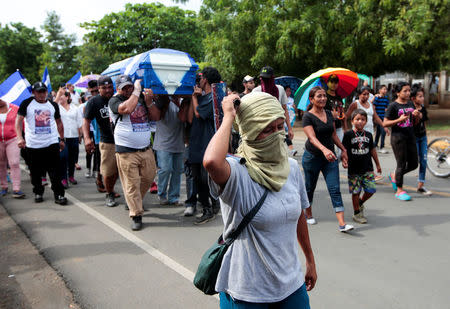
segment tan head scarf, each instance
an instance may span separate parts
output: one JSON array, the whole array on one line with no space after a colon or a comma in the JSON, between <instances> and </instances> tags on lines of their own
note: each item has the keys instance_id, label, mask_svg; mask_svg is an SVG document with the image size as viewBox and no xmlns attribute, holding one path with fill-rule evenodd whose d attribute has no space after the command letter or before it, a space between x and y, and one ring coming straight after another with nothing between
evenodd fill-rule
<instances>
[{"instance_id":1,"label":"tan head scarf","mask_svg":"<svg viewBox=\"0 0 450 309\"><path fill-rule=\"evenodd\" d=\"M276 98L269 94L261 92L253 92L241 98L241 103L237 112L236 122L239 128L242 140L241 144L238 149L238 155L246 159L246 164L250 177L256 182L262 185L272 191L279 191L286 181L290 170L286 146L284 143L285 135L284 130L276 132L261 140L256 140L256 138L268 125L277 119L281 118L285 119L284 111L279 102Z\"/></svg>"}]
</instances>

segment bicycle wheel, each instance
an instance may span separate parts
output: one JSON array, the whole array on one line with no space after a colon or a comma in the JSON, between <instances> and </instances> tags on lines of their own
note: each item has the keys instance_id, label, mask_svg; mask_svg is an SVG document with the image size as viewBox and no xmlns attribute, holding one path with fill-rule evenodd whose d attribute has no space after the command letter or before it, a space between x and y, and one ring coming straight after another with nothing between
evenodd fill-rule
<instances>
[{"instance_id":1,"label":"bicycle wheel","mask_svg":"<svg viewBox=\"0 0 450 309\"><path fill-rule=\"evenodd\" d=\"M428 144L427 159L427 168L434 176L438 177L445 178L450 176L450 139L445 137L437 138L433 140Z\"/></svg>"}]
</instances>

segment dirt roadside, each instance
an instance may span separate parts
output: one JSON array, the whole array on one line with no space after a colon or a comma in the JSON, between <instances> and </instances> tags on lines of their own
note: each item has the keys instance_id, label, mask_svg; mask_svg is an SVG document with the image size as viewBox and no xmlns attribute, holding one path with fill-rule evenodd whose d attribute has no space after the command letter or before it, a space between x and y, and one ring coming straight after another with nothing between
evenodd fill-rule
<instances>
[{"instance_id":1,"label":"dirt roadside","mask_svg":"<svg viewBox=\"0 0 450 309\"><path fill-rule=\"evenodd\" d=\"M74 302L72 293L67 288L61 277L48 264L22 231L7 213L1 202L0 205L0 309L60 309L64 308L79 309L80 307Z\"/></svg>"}]
</instances>

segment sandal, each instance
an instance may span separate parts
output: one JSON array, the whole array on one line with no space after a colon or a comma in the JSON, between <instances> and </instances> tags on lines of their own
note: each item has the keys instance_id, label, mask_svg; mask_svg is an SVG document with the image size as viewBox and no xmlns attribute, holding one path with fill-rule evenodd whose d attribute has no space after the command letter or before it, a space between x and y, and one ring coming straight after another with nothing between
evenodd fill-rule
<instances>
[{"instance_id":1,"label":"sandal","mask_svg":"<svg viewBox=\"0 0 450 309\"><path fill-rule=\"evenodd\" d=\"M392 187L395 193L397 190L397 186L395 180L396 179L392 177L392 173L390 173L388 177L391 183Z\"/></svg>"}]
</instances>

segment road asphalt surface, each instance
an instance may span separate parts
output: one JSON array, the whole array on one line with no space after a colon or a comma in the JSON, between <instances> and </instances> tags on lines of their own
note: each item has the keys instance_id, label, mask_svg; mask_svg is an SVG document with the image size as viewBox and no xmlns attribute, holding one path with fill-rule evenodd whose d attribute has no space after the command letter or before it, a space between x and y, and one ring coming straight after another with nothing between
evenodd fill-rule
<instances>
[{"instance_id":1,"label":"road asphalt surface","mask_svg":"<svg viewBox=\"0 0 450 309\"><path fill-rule=\"evenodd\" d=\"M195 217L183 217L184 206L160 206L156 195L148 194L145 199L144 229L132 233L123 197L118 199L120 205L113 208L104 207L104 194L97 193L94 180L84 178L84 169L75 173L79 184L71 186L66 192L69 202L67 206L55 205L50 187L45 188L44 203L36 204L27 172L22 170L23 190L28 196L23 200L15 200L9 194L0 200L6 210L42 256L64 282L52 288L61 295L60 300L50 294L34 290L33 284L46 285L32 274L44 274L43 266L36 267L35 255L20 266L23 277L21 283L13 284L11 289L17 292L16 300L25 304L23 308L105 308L219 308L218 298L204 295L193 286L192 279L202 254L218 238L223 226L220 214L214 221L198 226L193 225ZM410 203L397 201L385 177L377 187L377 193L366 204L366 215L370 223L363 225L352 223L351 199L344 170L341 166L341 190L346 210L345 219L357 228L348 234L338 233L338 225L321 175L314 198L313 213L319 224L310 227L310 235L317 265L318 279L316 287L310 294L311 308L417 308L438 309L449 308L450 263L450 179L438 179L427 173L427 188L436 192L432 197L424 197L410 190L416 185L418 170L411 172L405 178L405 186L414 198ZM18 255L23 258L21 251L16 251L16 242L6 240L14 238L14 227L6 230L2 222L2 248L11 256ZM1 282L20 278L5 278L6 274L14 270L15 258L2 259ZM391 152L380 156L384 176L394 169L395 161ZM301 163L304 140L296 139L295 144L300 153L295 158ZM54 297L54 306L40 307L32 303L46 301L51 304ZM80 164L84 167L84 152L80 149ZM22 308L3 303L4 308ZM115 191L123 193L119 182ZM183 182L182 200L185 195ZM8 304L15 304L13 298Z\"/></svg>"}]
</instances>

